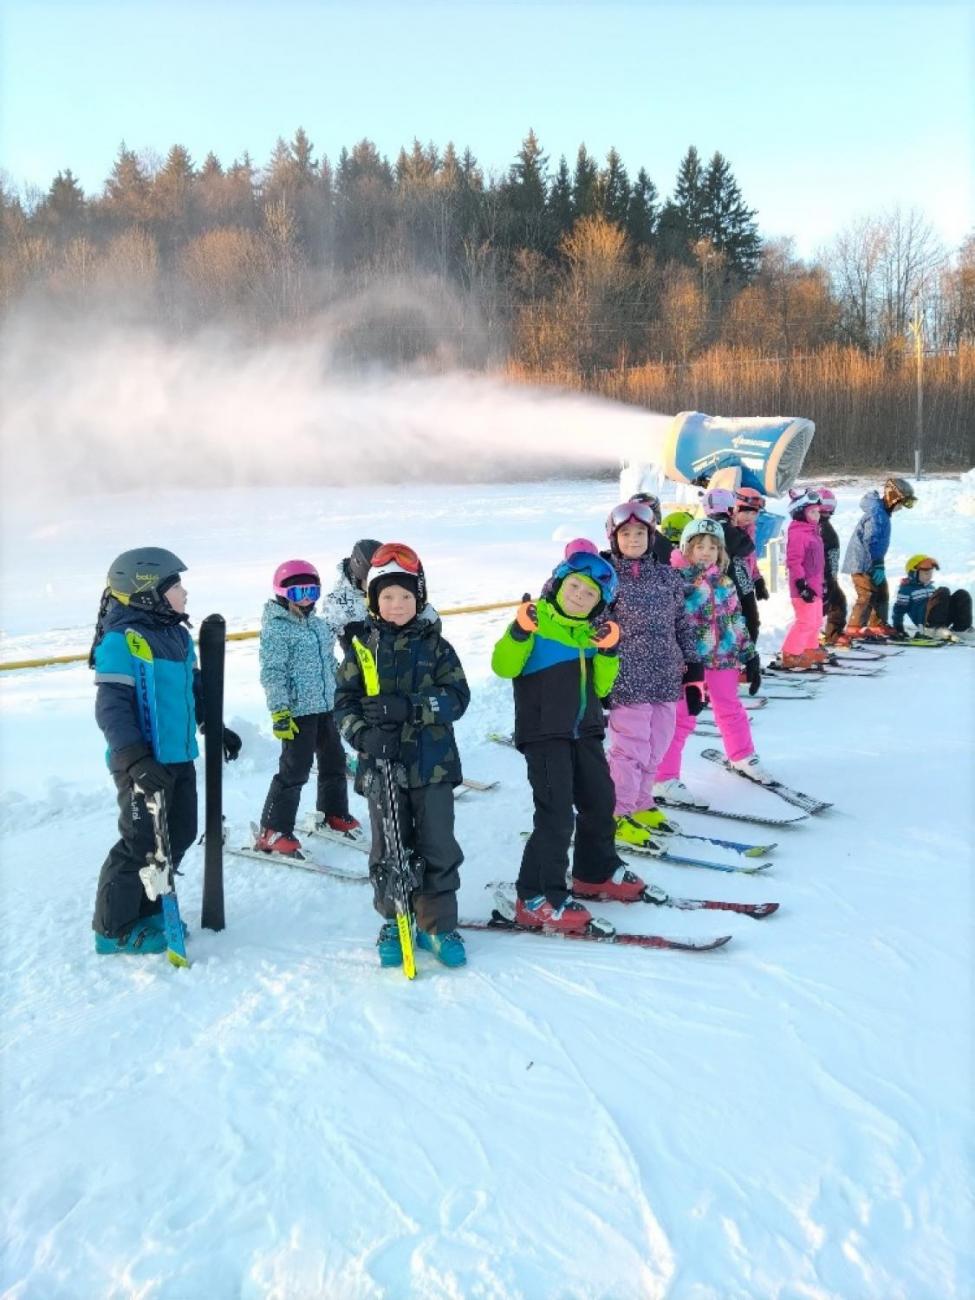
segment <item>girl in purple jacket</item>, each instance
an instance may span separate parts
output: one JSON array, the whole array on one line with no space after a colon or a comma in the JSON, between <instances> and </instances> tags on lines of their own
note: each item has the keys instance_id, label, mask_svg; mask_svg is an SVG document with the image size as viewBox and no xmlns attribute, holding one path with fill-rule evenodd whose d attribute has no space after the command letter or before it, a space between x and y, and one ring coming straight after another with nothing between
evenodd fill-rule
<instances>
[{"instance_id":1,"label":"girl in purple jacket","mask_svg":"<svg viewBox=\"0 0 975 1300\"><path fill-rule=\"evenodd\" d=\"M645 847L653 830L674 827L655 805L652 792L657 768L673 737L677 715L677 701L690 683L703 681L703 671L685 609L683 583L675 570L655 557L653 544L656 521L651 505L631 500L614 508L605 524L611 550L605 556L618 574L619 590L611 612L620 629L620 670L612 691L608 728L610 769L615 788L616 838L624 843ZM700 687L690 687L700 700Z\"/></svg>"},{"instance_id":2,"label":"girl in purple jacket","mask_svg":"<svg viewBox=\"0 0 975 1300\"><path fill-rule=\"evenodd\" d=\"M821 503L819 493L814 490L791 489L789 510L792 521L788 528L786 561L794 618L783 643L781 657L783 668L810 669L825 660L826 656L819 646L819 634L823 618L825 554L819 526Z\"/></svg>"}]
</instances>

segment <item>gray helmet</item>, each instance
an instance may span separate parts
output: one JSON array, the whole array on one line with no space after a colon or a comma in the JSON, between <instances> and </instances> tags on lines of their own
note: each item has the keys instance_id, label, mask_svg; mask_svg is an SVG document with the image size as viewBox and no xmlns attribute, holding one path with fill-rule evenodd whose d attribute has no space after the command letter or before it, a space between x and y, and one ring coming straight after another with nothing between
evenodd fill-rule
<instances>
[{"instance_id":1,"label":"gray helmet","mask_svg":"<svg viewBox=\"0 0 975 1300\"><path fill-rule=\"evenodd\" d=\"M164 548L148 546L126 551L118 556L110 565L107 577L107 589L121 604L150 609L156 608L161 600L160 585L173 585L166 580L177 578L188 566L172 552Z\"/></svg>"},{"instance_id":2,"label":"gray helmet","mask_svg":"<svg viewBox=\"0 0 975 1300\"><path fill-rule=\"evenodd\" d=\"M350 577L364 591L366 584L373 555L381 544L378 540L367 538L357 540L352 549L348 562L348 569Z\"/></svg>"}]
</instances>

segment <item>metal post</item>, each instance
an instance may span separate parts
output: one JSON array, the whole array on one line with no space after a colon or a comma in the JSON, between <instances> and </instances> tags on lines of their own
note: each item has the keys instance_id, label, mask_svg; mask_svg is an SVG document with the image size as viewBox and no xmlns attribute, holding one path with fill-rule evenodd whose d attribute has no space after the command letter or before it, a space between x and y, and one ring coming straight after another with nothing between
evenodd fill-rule
<instances>
[{"instance_id":1,"label":"metal post","mask_svg":"<svg viewBox=\"0 0 975 1300\"><path fill-rule=\"evenodd\" d=\"M916 362L916 427L914 476L919 481L922 476L923 416L923 359L924 355L923 338L923 318L921 310L920 290L915 299L915 307L914 318L910 327L915 340Z\"/></svg>"}]
</instances>

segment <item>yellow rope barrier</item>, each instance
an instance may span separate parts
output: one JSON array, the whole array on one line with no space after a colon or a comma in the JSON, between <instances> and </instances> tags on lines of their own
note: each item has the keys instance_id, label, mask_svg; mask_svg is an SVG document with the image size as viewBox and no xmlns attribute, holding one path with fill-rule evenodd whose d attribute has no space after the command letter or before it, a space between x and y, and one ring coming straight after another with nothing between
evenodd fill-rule
<instances>
[{"instance_id":1,"label":"yellow rope barrier","mask_svg":"<svg viewBox=\"0 0 975 1300\"><path fill-rule=\"evenodd\" d=\"M17 670L71 663L87 662L87 653L0 662L0 671ZM442 617L471 614L510 608L520 603L514 600L458 607L438 611ZM253 639L259 636L259 629L228 632L226 636L227 641L239 641Z\"/></svg>"}]
</instances>

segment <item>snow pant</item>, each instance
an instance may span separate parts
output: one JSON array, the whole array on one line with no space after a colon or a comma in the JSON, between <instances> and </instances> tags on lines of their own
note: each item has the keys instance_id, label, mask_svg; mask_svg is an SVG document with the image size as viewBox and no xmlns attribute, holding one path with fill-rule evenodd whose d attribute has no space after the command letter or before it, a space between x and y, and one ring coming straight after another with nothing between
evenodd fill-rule
<instances>
[{"instance_id":1,"label":"snow pant","mask_svg":"<svg viewBox=\"0 0 975 1300\"><path fill-rule=\"evenodd\" d=\"M820 627L822 622L822 602L818 594L813 601L807 603L797 596L792 598L794 620L787 633L782 646L782 654L798 655L807 650L818 648Z\"/></svg>"},{"instance_id":2,"label":"snow pant","mask_svg":"<svg viewBox=\"0 0 975 1300\"><path fill-rule=\"evenodd\" d=\"M825 633L825 639L827 643L832 643L844 631L847 620L847 604L846 595L837 580L833 579L828 582L824 603L824 612L826 616Z\"/></svg>"},{"instance_id":3,"label":"snow pant","mask_svg":"<svg viewBox=\"0 0 975 1300\"><path fill-rule=\"evenodd\" d=\"M261 817L261 827L291 835L294 830L302 790L309 777L313 759L317 759L318 766L316 800L316 810L327 815L349 817L348 788L345 752L331 712L295 717L298 732L294 739L282 742L278 771L272 779Z\"/></svg>"},{"instance_id":4,"label":"snow pant","mask_svg":"<svg viewBox=\"0 0 975 1300\"><path fill-rule=\"evenodd\" d=\"M608 762L615 790L615 815L619 816L655 807L652 792L656 771L672 740L676 724L677 701L655 702L617 706L610 711L608 724L609 744Z\"/></svg>"},{"instance_id":5,"label":"snow pant","mask_svg":"<svg viewBox=\"0 0 975 1300\"><path fill-rule=\"evenodd\" d=\"M525 845L517 883L518 896L526 900L543 894L554 907L560 907L568 897L566 882L569 846L574 837L572 876L591 883L604 883L621 864L615 846L615 791L601 736L589 736L576 739L554 739L530 742L522 746L534 800L533 830Z\"/></svg>"},{"instance_id":6,"label":"snow pant","mask_svg":"<svg viewBox=\"0 0 975 1300\"><path fill-rule=\"evenodd\" d=\"M858 628L866 626L878 626L887 624L889 607L889 588L886 579L877 586L872 582L868 573L853 573L852 579L856 594L856 599L850 615L850 626Z\"/></svg>"},{"instance_id":7,"label":"snow pant","mask_svg":"<svg viewBox=\"0 0 975 1300\"><path fill-rule=\"evenodd\" d=\"M727 669L705 669L705 681L718 728L722 737L726 756L733 761L749 756L755 751L747 715L738 696L739 672L737 668ZM660 782L680 778L682 753L687 740L696 728L696 718L689 714L683 694L677 703L677 715L674 737L657 771L656 780Z\"/></svg>"},{"instance_id":8,"label":"snow pant","mask_svg":"<svg viewBox=\"0 0 975 1300\"><path fill-rule=\"evenodd\" d=\"M407 789L396 787L400 832L416 885L412 893L412 904L418 927L427 933L444 934L456 928L458 918L457 893L460 884L459 867L463 860L463 854L454 836L454 799L452 785L446 782L438 782ZM396 916L394 894L395 855L392 845L387 845L383 825L383 793L371 792L368 800L372 835L369 865L375 908L386 920Z\"/></svg>"},{"instance_id":9,"label":"snow pant","mask_svg":"<svg viewBox=\"0 0 975 1300\"><path fill-rule=\"evenodd\" d=\"M942 586L934 590L928 601L925 614L925 624L932 627L946 627L955 632L969 631L972 626L972 597L967 590L959 589L951 593L947 587Z\"/></svg>"},{"instance_id":10,"label":"snow pant","mask_svg":"<svg viewBox=\"0 0 975 1300\"><path fill-rule=\"evenodd\" d=\"M161 899L149 900L139 873L155 846L153 824L143 796L135 793L131 780L126 774L113 774L119 806L119 840L112 848L102 866L97 888L92 929L110 938L123 937L141 919L162 912ZM165 808L173 866L177 867L197 835L197 798L195 765L191 762L165 765L174 778L173 789L165 801Z\"/></svg>"},{"instance_id":11,"label":"snow pant","mask_svg":"<svg viewBox=\"0 0 975 1300\"><path fill-rule=\"evenodd\" d=\"M760 630L760 619L757 598L754 591L740 593L739 601L750 639L757 645Z\"/></svg>"}]
</instances>

